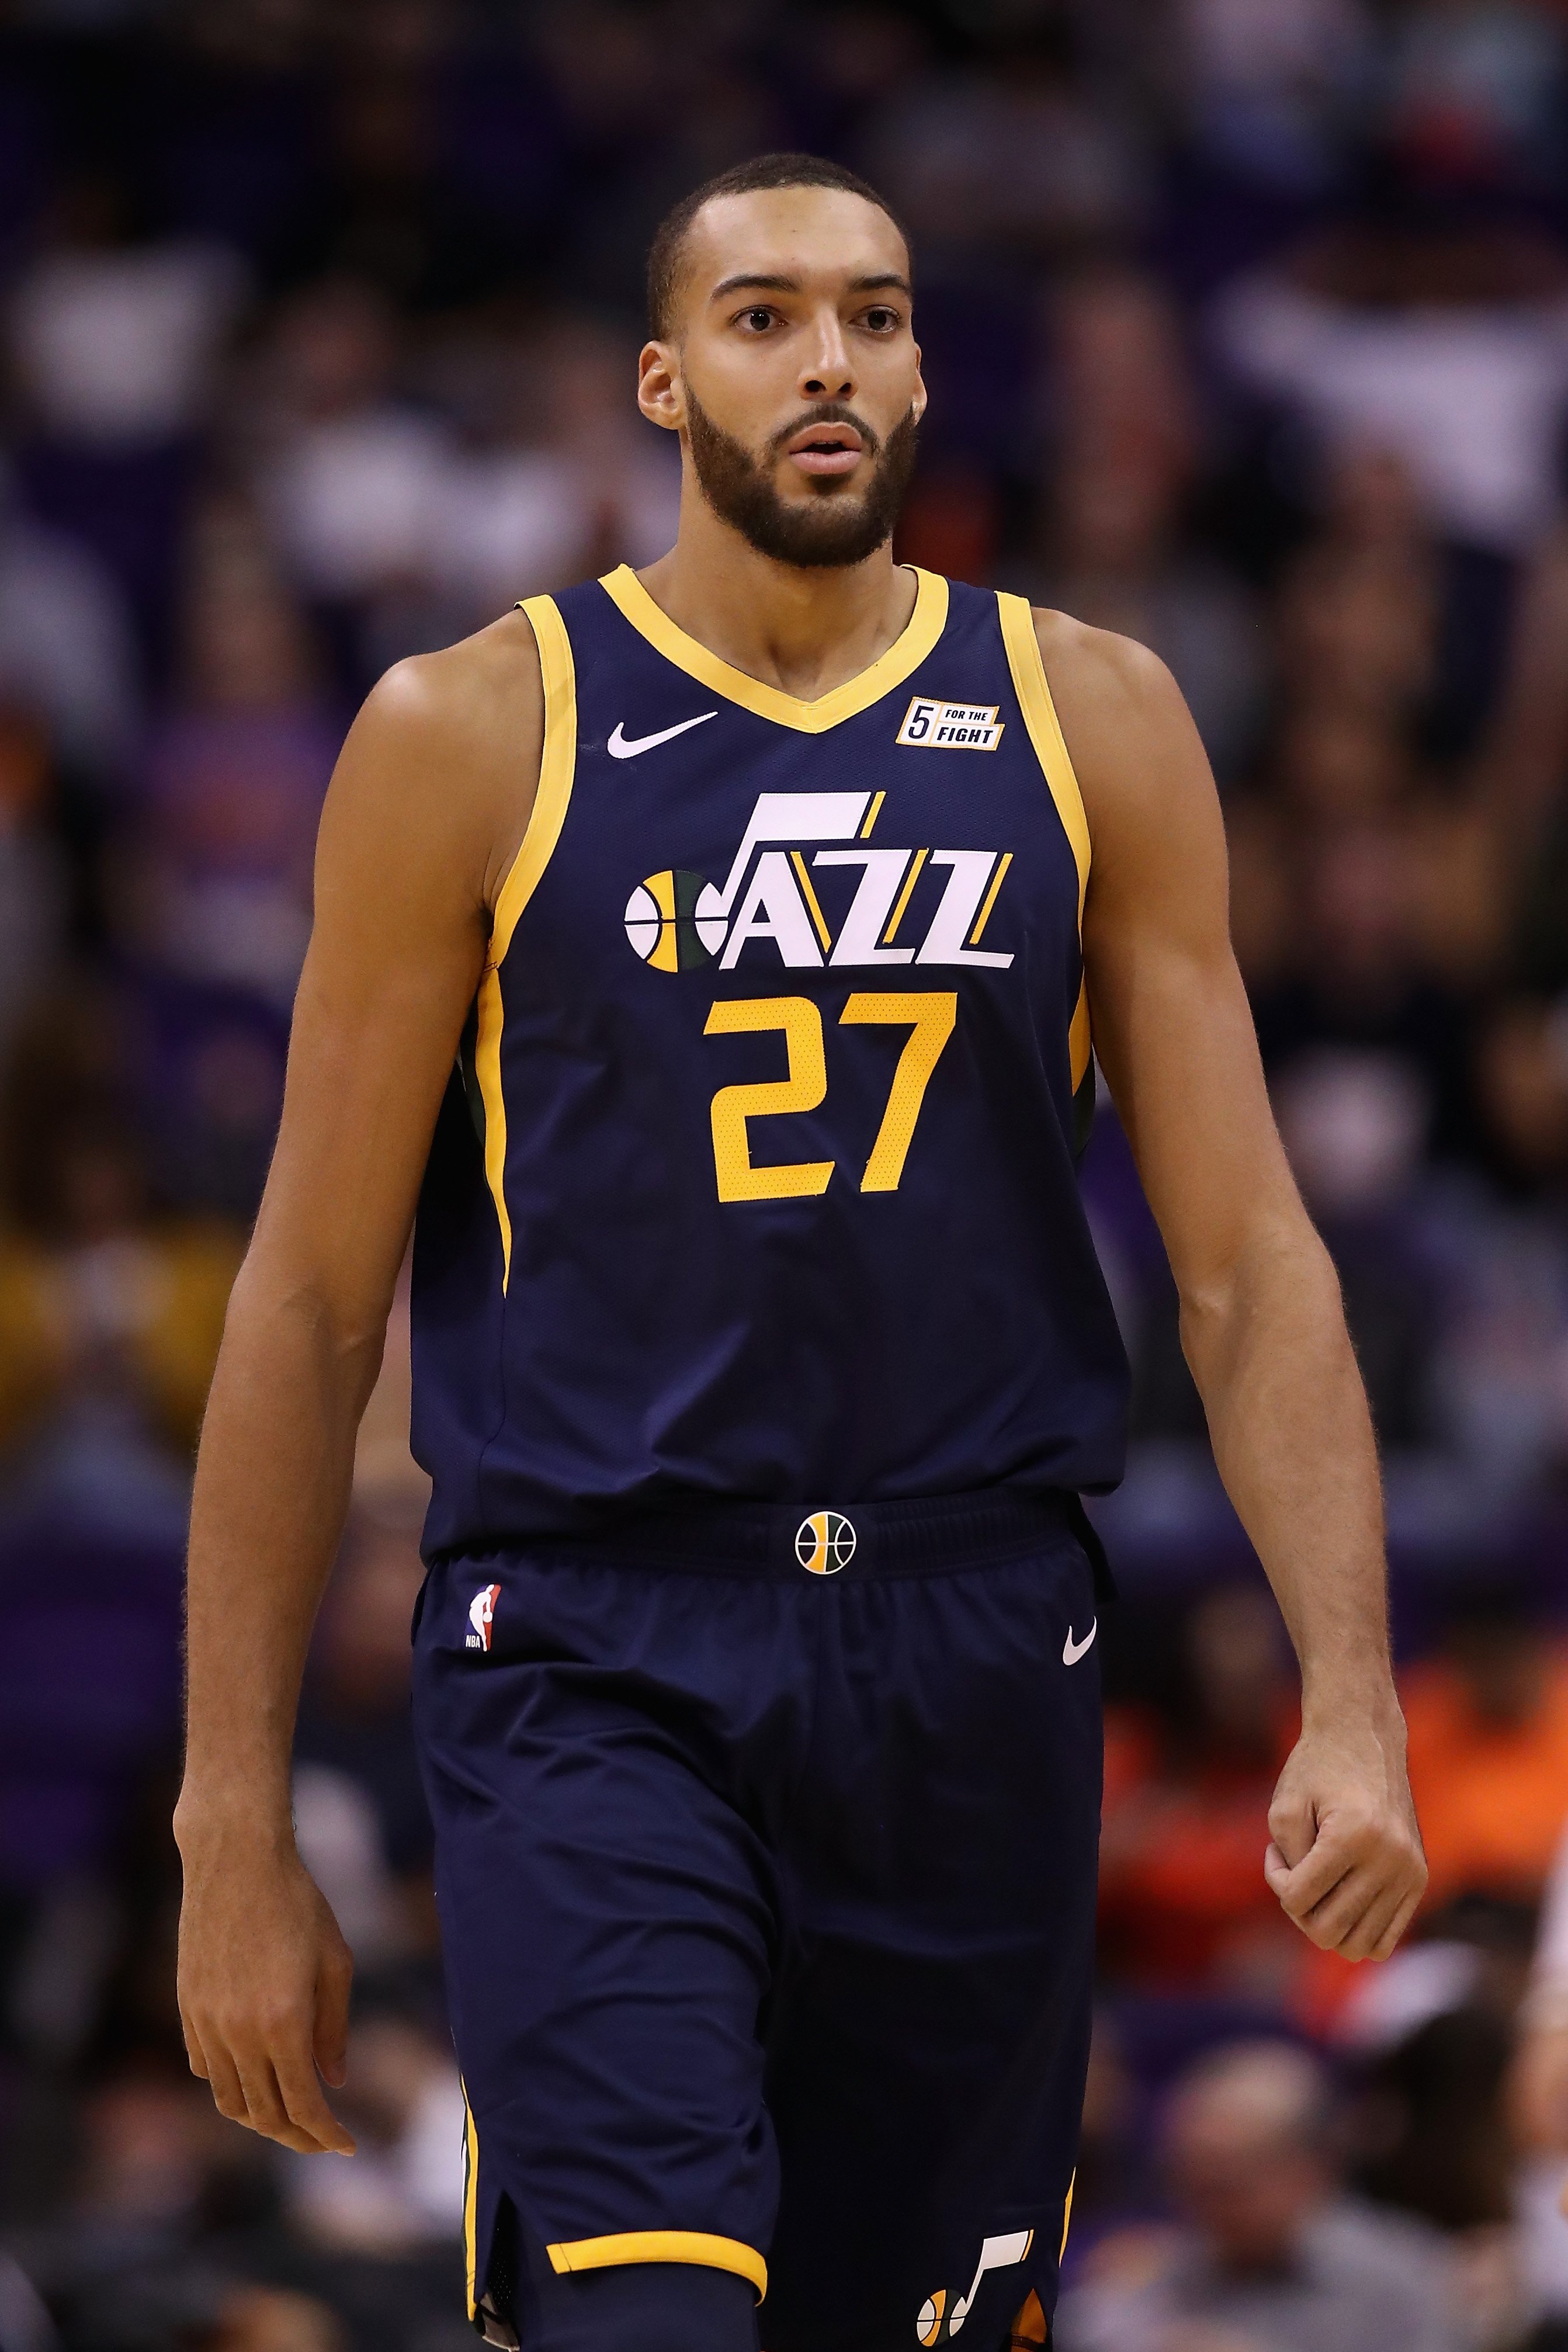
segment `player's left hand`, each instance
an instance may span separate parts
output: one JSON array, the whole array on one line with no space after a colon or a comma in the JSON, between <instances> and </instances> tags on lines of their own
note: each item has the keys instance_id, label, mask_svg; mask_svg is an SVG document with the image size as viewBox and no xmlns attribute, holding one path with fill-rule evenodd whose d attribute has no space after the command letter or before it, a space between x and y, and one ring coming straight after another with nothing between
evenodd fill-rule
<instances>
[{"instance_id":1,"label":"player's left hand","mask_svg":"<svg viewBox=\"0 0 1568 2352\"><path fill-rule=\"evenodd\" d=\"M1266 1879L1286 1913L1313 1943L1352 1961L1390 1957L1426 1892L1427 1872L1405 1768L1405 1726L1392 1693L1375 1714L1361 1707L1326 1727L1321 1722L1305 1727L1280 1776L1268 1818L1271 1839L1264 1864Z\"/></svg>"}]
</instances>

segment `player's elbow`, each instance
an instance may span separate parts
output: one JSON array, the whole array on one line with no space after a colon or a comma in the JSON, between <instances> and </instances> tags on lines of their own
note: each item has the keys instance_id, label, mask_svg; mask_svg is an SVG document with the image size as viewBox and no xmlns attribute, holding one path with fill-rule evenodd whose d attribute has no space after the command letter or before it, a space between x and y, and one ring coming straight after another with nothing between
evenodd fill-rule
<instances>
[{"instance_id":1,"label":"player's elbow","mask_svg":"<svg viewBox=\"0 0 1568 2352\"><path fill-rule=\"evenodd\" d=\"M236 1278L226 1316L222 1356L287 1361L360 1402L369 1395L380 1370L390 1300L344 1278L342 1268L291 1257L258 1234Z\"/></svg>"},{"instance_id":2,"label":"player's elbow","mask_svg":"<svg viewBox=\"0 0 1568 2352\"><path fill-rule=\"evenodd\" d=\"M1203 1369L1216 1360L1229 1360L1258 1330L1317 1328L1329 1337L1344 1334L1344 1309L1338 1276L1326 1247L1303 1211L1292 1203L1275 1211L1261 1210L1249 1220L1228 1253L1177 1276L1184 1354L1201 1382Z\"/></svg>"}]
</instances>

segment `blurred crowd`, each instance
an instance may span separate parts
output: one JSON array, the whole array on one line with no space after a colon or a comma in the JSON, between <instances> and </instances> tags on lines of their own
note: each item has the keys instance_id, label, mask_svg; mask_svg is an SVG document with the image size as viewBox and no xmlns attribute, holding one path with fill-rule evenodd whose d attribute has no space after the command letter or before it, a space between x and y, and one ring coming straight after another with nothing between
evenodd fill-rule
<instances>
[{"instance_id":1,"label":"blurred crowd","mask_svg":"<svg viewBox=\"0 0 1568 2352\"><path fill-rule=\"evenodd\" d=\"M899 551L1135 635L1173 667L1215 766L1232 847L1234 928L1287 1148L1339 1268L1387 1461L1397 1635L1433 1886L1407 1951L1360 1973L1318 1958L1283 1924L1260 1876L1268 1795L1295 1727L1282 1628L1214 1475L1165 1265L1112 1110L1102 1104L1084 1181L1136 1375L1131 1475L1101 1515L1125 1593L1104 1645L1110 1679L1101 2005L1059 2336L1063 2352L1538 2352L1568 2342L1568 2227L1555 2214L1568 2104L1568 0L956 0L812 6L787 0L13 0L0 43L0 2352L441 2352L468 2340L461 2317L459 2098L441 2010L426 1821L407 1741L406 1654L422 1493L407 1454L405 1322L363 1438L352 1522L313 1651L299 1742L298 1830L361 1963L348 2093L359 2158L284 2158L220 2121L184 2069L173 2005L180 1559L193 1446L230 1284L271 1147L322 791L355 702L388 662L479 626L519 596L664 551L677 509L676 452L632 406L642 251L667 205L741 155L800 145L867 172L910 225L931 408Z\"/></svg>"}]
</instances>

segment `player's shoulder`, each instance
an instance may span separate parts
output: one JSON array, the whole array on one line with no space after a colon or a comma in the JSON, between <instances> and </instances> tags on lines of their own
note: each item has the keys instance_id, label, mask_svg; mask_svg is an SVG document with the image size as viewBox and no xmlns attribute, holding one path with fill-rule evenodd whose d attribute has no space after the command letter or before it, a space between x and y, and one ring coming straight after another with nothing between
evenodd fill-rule
<instances>
[{"instance_id":1,"label":"player's shoulder","mask_svg":"<svg viewBox=\"0 0 1568 2352\"><path fill-rule=\"evenodd\" d=\"M354 721L337 768L323 824L323 848L340 848L359 867L384 876L401 856L405 865L440 870L455 879L464 898L491 905L525 829L537 789L543 737L543 697L538 653L529 621L516 611L447 648L409 656L393 666L374 687Z\"/></svg>"},{"instance_id":2,"label":"player's shoulder","mask_svg":"<svg viewBox=\"0 0 1568 2352\"><path fill-rule=\"evenodd\" d=\"M1062 732L1078 780L1097 860L1110 853L1136 866L1171 852L1186 835L1213 847L1218 819L1217 799L1203 747L1176 681L1166 665L1150 649L1129 637L1085 624L1059 611L1033 609L1037 638Z\"/></svg>"},{"instance_id":3,"label":"player's shoulder","mask_svg":"<svg viewBox=\"0 0 1568 2352\"><path fill-rule=\"evenodd\" d=\"M1108 776L1142 772L1151 758L1188 758L1194 752L1206 778L1206 764L1179 687L1168 667L1146 646L1127 636L1089 625L1052 609L1032 608L1037 637L1058 718L1081 783L1088 782L1085 769Z\"/></svg>"},{"instance_id":4,"label":"player's shoulder","mask_svg":"<svg viewBox=\"0 0 1568 2352\"><path fill-rule=\"evenodd\" d=\"M1157 719L1183 707L1181 694L1168 666L1147 647L1131 637L1085 623L1065 613L1047 607L1031 607L1031 615L1047 677L1059 708L1065 701L1083 716L1120 720Z\"/></svg>"},{"instance_id":5,"label":"player's shoulder","mask_svg":"<svg viewBox=\"0 0 1568 2352\"><path fill-rule=\"evenodd\" d=\"M539 652L531 623L521 610L515 610L449 646L405 657L391 667L374 686L361 716L378 730L419 738L427 748L447 741L468 756L488 739L513 750L537 737L542 727L543 696Z\"/></svg>"}]
</instances>

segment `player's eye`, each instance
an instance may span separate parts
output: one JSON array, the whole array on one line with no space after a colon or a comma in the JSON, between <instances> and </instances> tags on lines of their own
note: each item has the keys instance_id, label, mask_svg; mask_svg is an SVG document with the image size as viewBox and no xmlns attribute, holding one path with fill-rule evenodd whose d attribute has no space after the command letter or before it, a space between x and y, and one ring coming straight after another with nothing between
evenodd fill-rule
<instances>
[{"instance_id":1,"label":"player's eye","mask_svg":"<svg viewBox=\"0 0 1568 2352\"><path fill-rule=\"evenodd\" d=\"M885 306L875 306L865 313L865 323L868 329L877 333L887 333L895 331L900 323L900 314L891 308Z\"/></svg>"},{"instance_id":2,"label":"player's eye","mask_svg":"<svg viewBox=\"0 0 1568 2352\"><path fill-rule=\"evenodd\" d=\"M759 333L766 331L773 323L774 314L769 307L760 305L750 308L740 315L741 321L751 331Z\"/></svg>"}]
</instances>

